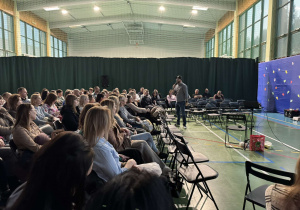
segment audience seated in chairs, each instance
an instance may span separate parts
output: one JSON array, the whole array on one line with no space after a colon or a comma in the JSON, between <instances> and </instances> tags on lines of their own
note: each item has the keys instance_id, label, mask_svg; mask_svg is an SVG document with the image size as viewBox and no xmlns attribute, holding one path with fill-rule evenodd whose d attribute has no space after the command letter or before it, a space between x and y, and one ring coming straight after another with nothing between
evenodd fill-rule
<instances>
[{"instance_id":1,"label":"audience seated in chairs","mask_svg":"<svg viewBox=\"0 0 300 210\"><path fill-rule=\"evenodd\" d=\"M283 209L296 210L300 209L300 159L299 157L296 166L296 174L295 181L294 185L290 186L280 185L282 184L276 184L272 185L267 188L265 193L266 203L266 208L267 210L276 209Z\"/></svg>"},{"instance_id":2,"label":"audience seated in chairs","mask_svg":"<svg viewBox=\"0 0 300 210\"><path fill-rule=\"evenodd\" d=\"M2 95L4 102L3 106L7 111L9 109L8 104L8 99L12 94L8 92L3 93Z\"/></svg>"},{"instance_id":3,"label":"audience seated in chairs","mask_svg":"<svg viewBox=\"0 0 300 210\"><path fill-rule=\"evenodd\" d=\"M30 101L27 96L28 95L27 90L26 88L22 87L20 87L19 89L18 87L17 94L19 94L21 98L23 103L29 103L30 105Z\"/></svg>"},{"instance_id":4,"label":"audience seated in chairs","mask_svg":"<svg viewBox=\"0 0 300 210\"><path fill-rule=\"evenodd\" d=\"M49 93L49 90L45 88L43 88L40 94L41 94L42 101L45 101Z\"/></svg>"},{"instance_id":5,"label":"audience seated in chairs","mask_svg":"<svg viewBox=\"0 0 300 210\"><path fill-rule=\"evenodd\" d=\"M122 118L125 123L129 123L131 126L135 127L142 128L142 125L140 123L141 119L140 118L129 113L125 107L126 101L127 103L127 98L125 96L121 95L119 97L120 106L119 107L119 114L121 118Z\"/></svg>"},{"instance_id":6,"label":"audience seated in chairs","mask_svg":"<svg viewBox=\"0 0 300 210\"><path fill-rule=\"evenodd\" d=\"M216 100L219 99L224 100L224 96L221 92L220 90L217 92L218 93L214 95L214 99Z\"/></svg>"},{"instance_id":7,"label":"audience seated in chairs","mask_svg":"<svg viewBox=\"0 0 300 210\"><path fill-rule=\"evenodd\" d=\"M108 132L112 124L111 114L109 109L105 107L97 106L90 109L87 113L85 119L84 125L84 129L83 133L85 138L89 144L94 150L95 156L93 163L93 170L97 173L98 177L107 182L115 176L131 168L136 165L136 161L130 158L122 169L121 164L119 160L119 155L113 147L107 140L108 136Z\"/></svg>"},{"instance_id":8,"label":"audience seated in chairs","mask_svg":"<svg viewBox=\"0 0 300 210\"><path fill-rule=\"evenodd\" d=\"M134 102L134 98L136 94L134 92L130 92L127 96L127 102L125 106L128 112L134 116L146 117L146 114L150 112L150 109L143 108L136 106L136 104Z\"/></svg>"},{"instance_id":9,"label":"audience seated in chairs","mask_svg":"<svg viewBox=\"0 0 300 210\"><path fill-rule=\"evenodd\" d=\"M148 89L144 89L144 94L141 100L141 106L144 108L148 108L152 109L154 105L152 102L151 96L149 95L149 91Z\"/></svg>"},{"instance_id":10,"label":"audience seated in chairs","mask_svg":"<svg viewBox=\"0 0 300 210\"><path fill-rule=\"evenodd\" d=\"M57 95L54 93L49 93L44 102L42 106L45 111L46 112L54 116L55 117L60 117L60 113L58 109L55 104L55 103L57 99Z\"/></svg>"},{"instance_id":11,"label":"audience seated in chairs","mask_svg":"<svg viewBox=\"0 0 300 210\"><path fill-rule=\"evenodd\" d=\"M10 115L14 118L16 118L16 114L18 106L22 104L23 103L21 98L19 94L14 94L10 96L8 100L8 105L9 109L8 111Z\"/></svg>"},{"instance_id":12,"label":"audience seated in chairs","mask_svg":"<svg viewBox=\"0 0 300 210\"><path fill-rule=\"evenodd\" d=\"M86 209L89 210L103 209L112 210L118 209L119 210L134 210L138 209L145 210L174 210L176 209L174 205L173 200L170 194L168 186L167 181L164 177L159 177L150 173L144 171L140 171L136 169L132 169L115 177L105 184L103 188L94 195L92 199L88 203Z\"/></svg>"},{"instance_id":13,"label":"audience seated in chairs","mask_svg":"<svg viewBox=\"0 0 300 210\"><path fill-rule=\"evenodd\" d=\"M11 133L12 135L12 131L14 124L15 120L8 112L5 108L1 107L0 108L0 136L2 136L7 140L11 139L10 138Z\"/></svg>"},{"instance_id":14,"label":"audience seated in chairs","mask_svg":"<svg viewBox=\"0 0 300 210\"><path fill-rule=\"evenodd\" d=\"M202 98L202 95L199 94L199 89L195 89L195 94L192 95L192 98L198 99Z\"/></svg>"},{"instance_id":15,"label":"audience seated in chairs","mask_svg":"<svg viewBox=\"0 0 300 210\"><path fill-rule=\"evenodd\" d=\"M63 91L61 89L57 89L56 91L57 95L57 99L55 104L59 110L60 109L61 109L63 105L63 103L65 99L63 95Z\"/></svg>"},{"instance_id":16,"label":"audience seated in chairs","mask_svg":"<svg viewBox=\"0 0 300 210\"><path fill-rule=\"evenodd\" d=\"M161 97L157 90L155 88L151 96L151 100L152 104L156 105L158 100L162 98Z\"/></svg>"},{"instance_id":17,"label":"audience seated in chairs","mask_svg":"<svg viewBox=\"0 0 300 210\"><path fill-rule=\"evenodd\" d=\"M157 157L164 158L168 156L164 153L160 153L156 147L152 137L148 132L143 133L139 134L131 134L131 133L128 129L124 128L122 128L119 126L114 118L117 109L115 104L113 100L107 99L102 102L101 103L102 106L107 106L110 110L112 114L113 124L108 136L108 140L114 147L118 152L127 148L135 148L139 149L142 154L143 157L145 162L156 162L161 166L161 170L165 168L165 166L161 160ZM144 145L147 141L148 145ZM152 149L153 151L150 150Z\"/></svg>"},{"instance_id":18,"label":"audience seated in chairs","mask_svg":"<svg viewBox=\"0 0 300 210\"><path fill-rule=\"evenodd\" d=\"M208 99L212 97L210 93L209 92L208 88L206 88L204 94L203 92L202 96L204 99Z\"/></svg>"},{"instance_id":19,"label":"audience seated in chairs","mask_svg":"<svg viewBox=\"0 0 300 210\"><path fill-rule=\"evenodd\" d=\"M66 98L65 104L61 110L60 112L62 116L62 122L64 126L65 129L69 131L75 131L78 129L78 125L79 117L80 112L77 106L78 106L79 102L78 98L74 95L73 94L69 94Z\"/></svg>"},{"instance_id":20,"label":"audience seated in chairs","mask_svg":"<svg viewBox=\"0 0 300 210\"><path fill-rule=\"evenodd\" d=\"M96 102L95 99L92 94L88 94L89 103L95 103Z\"/></svg>"},{"instance_id":21,"label":"audience seated in chairs","mask_svg":"<svg viewBox=\"0 0 300 210\"><path fill-rule=\"evenodd\" d=\"M171 108L175 108L176 98L176 96L172 93L174 92L172 88L171 90L170 88L169 93L167 96L168 106Z\"/></svg>"},{"instance_id":22,"label":"audience seated in chairs","mask_svg":"<svg viewBox=\"0 0 300 210\"><path fill-rule=\"evenodd\" d=\"M29 175L28 181L15 190L13 194L10 197L6 208L7 210L38 209L70 209L83 209L85 202L85 198L84 189L86 177L91 171L93 161L94 153L90 146L83 139L81 135L71 132L63 132L41 148L34 157L32 169Z\"/></svg>"},{"instance_id":23,"label":"audience seated in chairs","mask_svg":"<svg viewBox=\"0 0 300 210\"><path fill-rule=\"evenodd\" d=\"M36 110L36 119L34 121L38 126L48 124L54 120L54 116L45 111L43 107L40 106L42 102L42 100L40 94L32 94L31 97L31 103L34 107Z\"/></svg>"},{"instance_id":24,"label":"audience seated in chairs","mask_svg":"<svg viewBox=\"0 0 300 210\"><path fill-rule=\"evenodd\" d=\"M81 95L79 98L79 107L80 113L84 107L88 102L89 104L89 100L87 95Z\"/></svg>"}]
</instances>

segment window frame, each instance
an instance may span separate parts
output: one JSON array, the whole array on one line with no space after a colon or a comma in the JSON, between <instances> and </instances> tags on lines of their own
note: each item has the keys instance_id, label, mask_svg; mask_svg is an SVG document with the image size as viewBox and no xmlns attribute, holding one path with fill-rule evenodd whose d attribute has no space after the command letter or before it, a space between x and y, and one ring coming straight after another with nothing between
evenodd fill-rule
<instances>
[{"instance_id":1,"label":"window frame","mask_svg":"<svg viewBox=\"0 0 300 210\"><path fill-rule=\"evenodd\" d=\"M15 50L15 43L14 21L13 16L1 10L0 9L1 22L0 26L3 26L1 27L0 28L0 32L2 35L2 43L3 49L0 49L1 52L2 50L2 53L0 53L0 57L5 57L14 56L16 55ZM8 32L11 36L12 34L12 43L10 43L12 48L12 50L7 49L6 42L6 41L10 41L8 40L6 40L5 32ZM10 19L11 24L10 27L11 27L11 31L7 29L5 29L4 20L4 15L7 15Z\"/></svg>"}]
</instances>

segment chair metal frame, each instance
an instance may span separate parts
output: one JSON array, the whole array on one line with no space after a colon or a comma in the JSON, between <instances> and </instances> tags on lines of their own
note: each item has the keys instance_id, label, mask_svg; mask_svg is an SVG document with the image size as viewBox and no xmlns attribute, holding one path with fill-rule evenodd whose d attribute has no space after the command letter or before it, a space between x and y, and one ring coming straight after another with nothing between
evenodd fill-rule
<instances>
[{"instance_id":1,"label":"chair metal frame","mask_svg":"<svg viewBox=\"0 0 300 210\"><path fill-rule=\"evenodd\" d=\"M263 198L264 197L264 193L266 189L269 185L264 185L254 189L255 190L251 190L250 181L249 175L252 174L251 175L270 182L275 183L286 185L290 186L294 184L295 178L295 174L290 172L283 171L271 168L247 161L246 160L245 165L247 181L243 205L243 210L244 210L246 205L246 201L248 201L252 203L253 207L253 209L255 209L255 205L265 208L266 205L256 200L252 200L249 196L253 197L253 195L258 194L263 194ZM262 172L259 171L261 170ZM249 194L248 192L249 189Z\"/></svg>"},{"instance_id":2,"label":"chair metal frame","mask_svg":"<svg viewBox=\"0 0 300 210\"><path fill-rule=\"evenodd\" d=\"M214 204L217 210L218 209L219 209L213 196L206 182L206 181L214 179L218 177L218 172L208 166L204 164L196 163L192 154L192 153L186 144L177 140L175 137L173 140L175 142L177 150L183 158L182 162L180 164L177 169L177 173L179 173L180 174L182 179L183 179L187 182L193 184L190 196L188 200L187 206L186 209L188 209L194 190L196 186L199 191L201 196L200 201L203 197L202 191L207 196L202 205L202 207L205 203L207 198L210 198ZM179 171L180 169L181 168L186 167L184 168L192 167L193 165L198 172L198 173L195 179L193 180L189 180L185 178L184 174ZM216 176L209 177L205 177L201 171L200 168L202 166L206 166L216 173Z\"/></svg>"},{"instance_id":3,"label":"chair metal frame","mask_svg":"<svg viewBox=\"0 0 300 210\"><path fill-rule=\"evenodd\" d=\"M226 115L226 123L225 128L226 126L225 139L225 143L224 141L225 147L230 148L241 149L243 148L229 146L226 144L236 144L234 145L240 144L235 142L230 142L229 131L229 130L238 131L243 131L245 132L244 141L245 142L244 149L246 148L247 136L247 131L248 129L247 124L247 120L245 114L240 114L236 113L238 114L230 114ZM237 127L236 129L232 128L229 128L228 124L229 122L229 120L233 120L235 124L242 121L244 124L244 128L242 130Z\"/></svg>"}]
</instances>

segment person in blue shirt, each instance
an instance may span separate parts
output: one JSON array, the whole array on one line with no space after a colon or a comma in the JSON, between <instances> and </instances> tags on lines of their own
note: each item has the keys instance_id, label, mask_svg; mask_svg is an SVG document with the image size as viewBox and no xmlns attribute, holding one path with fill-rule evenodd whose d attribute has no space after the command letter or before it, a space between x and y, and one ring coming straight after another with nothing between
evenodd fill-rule
<instances>
[{"instance_id":1,"label":"person in blue shirt","mask_svg":"<svg viewBox=\"0 0 300 210\"><path fill-rule=\"evenodd\" d=\"M90 146L94 148L95 155L93 163L93 170L96 172L97 176L106 182L108 181L117 175L133 167L137 164L135 160L129 159L123 168L121 167L121 163L119 160L119 155L111 144L107 141L108 137L108 132L113 122L110 116L111 116L110 110L106 107L99 107L97 106L92 108L87 112L84 123L84 136Z\"/></svg>"}]
</instances>

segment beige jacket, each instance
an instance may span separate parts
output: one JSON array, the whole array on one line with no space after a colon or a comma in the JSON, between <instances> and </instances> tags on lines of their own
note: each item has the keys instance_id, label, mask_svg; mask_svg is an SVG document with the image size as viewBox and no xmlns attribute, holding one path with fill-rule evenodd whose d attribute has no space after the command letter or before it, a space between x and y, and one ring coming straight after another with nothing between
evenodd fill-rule
<instances>
[{"instance_id":1,"label":"beige jacket","mask_svg":"<svg viewBox=\"0 0 300 210\"><path fill-rule=\"evenodd\" d=\"M37 152L40 148L41 146L34 142L34 138L39 134L42 133L42 132L37 125L33 122L30 125L30 131L25 128L18 125L13 129L13 138L14 142L19 150L29 150L33 152Z\"/></svg>"},{"instance_id":2,"label":"beige jacket","mask_svg":"<svg viewBox=\"0 0 300 210\"><path fill-rule=\"evenodd\" d=\"M9 135L12 134L12 131L15 120L14 119L8 112L5 108L1 107L0 110L0 136L2 136L6 139L8 139Z\"/></svg>"}]
</instances>

